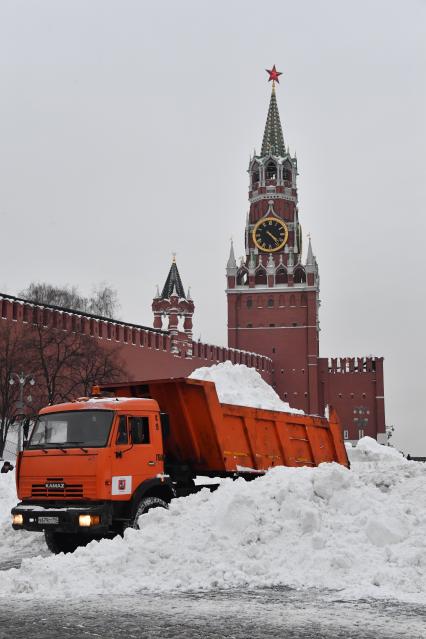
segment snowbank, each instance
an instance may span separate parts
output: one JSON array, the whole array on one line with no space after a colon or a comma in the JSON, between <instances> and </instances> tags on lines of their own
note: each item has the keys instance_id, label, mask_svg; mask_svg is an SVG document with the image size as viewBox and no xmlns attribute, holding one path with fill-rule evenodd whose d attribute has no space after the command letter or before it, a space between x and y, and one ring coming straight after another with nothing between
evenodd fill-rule
<instances>
[{"instance_id":1,"label":"snowbank","mask_svg":"<svg viewBox=\"0 0 426 639\"><path fill-rule=\"evenodd\" d=\"M363 462L376 462L399 461L404 460L404 458L400 452L391 446L385 446L381 445L373 438L366 436L359 441L355 448L350 444L346 444L346 448L350 461L354 462L358 461Z\"/></svg>"},{"instance_id":2,"label":"snowbank","mask_svg":"<svg viewBox=\"0 0 426 639\"><path fill-rule=\"evenodd\" d=\"M6 474L0 474L0 568L13 565L19 565L22 557L31 557L38 554L45 555L49 554L46 548L43 535L26 531L22 531L18 534L11 528L11 510L18 502L16 491L15 472L11 471ZM18 437L16 429L13 426L9 431L3 455L4 459L15 465L17 442ZM0 468L4 462L0 461Z\"/></svg>"},{"instance_id":3,"label":"snowbank","mask_svg":"<svg viewBox=\"0 0 426 639\"><path fill-rule=\"evenodd\" d=\"M19 564L21 558L27 556L32 556L40 553L46 555L44 540L42 535L25 531L15 532L11 526L11 508L15 506L18 502L16 491L15 476L14 471L6 474L0 474L0 566L9 565L16 563ZM9 456L10 461L15 463L13 459Z\"/></svg>"},{"instance_id":4,"label":"snowbank","mask_svg":"<svg viewBox=\"0 0 426 639\"><path fill-rule=\"evenodd\" d=\"M285 585L291 587L340 589L342 597L390 597L424 603L426 592L426 465L407 461L398 453L364 438L352 452L352 470L333 464L323 464L317 468L276 468L252 482L225 480L215 493L206 491L174 501L168 511L157 509L143 517L143 531L127 530L124 538L94 542L71 555L24 559L21 568L2 573L0 594L8 596L55 597L83 597L101 593L129 594L145 589L153 591L188 590Z\"/></svg>"},{"instance_id":5,"label":"snowbank","mask_svg":"<svg viewBox=\"0 0 426 639\"><path fill-rule=\"evenodd\" d=\"M193 379L211 381L215 383L220 402L236 405L242 405L285 412L304 414L302 410L291 408L287 402L282 401L274 390L261 376L256 370L245 365L234 365L229 361L208 367L202 367L192 372L189 377Z\"/></svg>"}]
</instances>

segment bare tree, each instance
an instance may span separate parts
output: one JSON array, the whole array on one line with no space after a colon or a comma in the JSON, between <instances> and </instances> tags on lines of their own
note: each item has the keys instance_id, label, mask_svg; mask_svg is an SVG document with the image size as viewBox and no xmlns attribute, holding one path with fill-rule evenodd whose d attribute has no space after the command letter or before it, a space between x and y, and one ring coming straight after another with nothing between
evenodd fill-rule
<instances>
[{"instance_id":1,"label":"bare tree","mask_svg":"<svg viewBox=\"0 0 426 639\"><path fill-rule=\"evenodd\" d=\"M66 285L62 287L58 287L45 283L32 282L27 288L19 293L21 297L40 304L50 304L81 311L85 311L85 298L81 295L76 287L70 287Z\"/></svg>"},{"instance_id":2,"label":"bare tree","mask_svg":"<svg viewBox=\"0 0 426 639\"><path fill-rule=\"evenodd\" d=\"M41 304L49 304L77 311L95 314L110 318L115 317L119 307L117 291L108 285L103 283L93 288L91 296L87 297L83 296L75 286L67 286L57 287L50 284L33 282L24 290L20 292L20 296L33 302Z\"/></svg>"},{"instance_id":3,"label":"bare tree","mask_svg":"<svg viewBox=\"0 0 426 639\"><path fill-rule=\"evenodd\" d=\"M101 348L97 342L92 338L86 336L82 342L82 350L81 357L75 358L72 364L71 376L75 381L77 390L84 396L89 395L93 386L105 382L112 382L126 379L126 374L125 369L120 359L119 354L120 346L112 349Z\"/></svg>"},{"instance_id":4,"label":"bare tree","mask_svg":"<svg viewBox=\"0 0 426 639\"><path fill-rule=\"evenodd\" d=\"M118 348L114 349L104 347L99 344L96 338L77 332L71 333L38 324L29 329L31 333L27 348L27 354L37 375L37 385L34 393L38 407L47 404L52 404L67 401L81 395L87 395L94 384L125 378L125 371L120 361Z\"/></svg>"},{"instance_id":5,"label":"bare tree","mask_svg":"<svg viewBox=\"0 0 426 639\"><path fill-rule=\"evenodd\" d=\"M110 318L114 317L114 316L117 311L119 306L118 299L118 295L116 290L104 283L94 287L91 297L87 301L87 312Z\"/></svg>"},{"instance_id":6,"label":"bare tree","mask_svg":"<svg viewBox=\"0 0 426 639\"><path fill-rule=\"evenodd\" d=\"M23 369L26 347L25 341L22 337L15 329L15 327L6 323L0 327L0 459L3 455L10 426L13 424L16 411L16 406L18 399L19 390L17 384L11 385L10 380L13 374Z\"/></svg>"},{"instance_id":7,"label":"bare tree","mask_svg":"<svg viewBox=\"0 0 426 639\"><path fill-rule=\"evenodd\" d=\"M81 335L77 333L70 333L50 328L48 329L37 323L31 330L30 346L28 354L34 368L37 372L37 395L39 399L38 404L52 404L65 401L71 397L76 389L76 382L70 375L70 370L81 355Z\"/></svg>"}]
</instances>

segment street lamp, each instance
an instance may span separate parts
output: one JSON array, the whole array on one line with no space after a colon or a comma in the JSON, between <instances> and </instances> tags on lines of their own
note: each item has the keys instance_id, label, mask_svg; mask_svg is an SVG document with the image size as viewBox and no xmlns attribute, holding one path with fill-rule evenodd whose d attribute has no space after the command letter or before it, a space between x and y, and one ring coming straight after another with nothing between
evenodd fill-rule
<instances>
[{"instance_id":1,"label":"street lamp","mask_svg":"<svg viewBox=\"0 0 426 639\"><path fill-rule=\"evenodd\" d=\"M35 385L35 381L32 374L24 374L22 371L19 373L12 372L9 379L9 385L15 385L15 378L19 385L19 399L16 403L16 407L22 411L24 409L25 405L23 394L24 394L24 388L27 383L29 383L31 387ZM21 427L18 428L18 433L17 452L19 453L21 449ZM26 398L30 402L32 401L31 394Z\"/></svg>"}]
</instances>

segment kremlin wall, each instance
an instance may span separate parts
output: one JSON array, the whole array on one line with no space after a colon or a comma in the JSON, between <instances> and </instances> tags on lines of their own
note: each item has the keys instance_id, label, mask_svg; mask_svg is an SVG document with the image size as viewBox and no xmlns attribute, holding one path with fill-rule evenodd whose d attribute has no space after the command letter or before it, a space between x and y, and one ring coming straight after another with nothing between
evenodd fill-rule
<instances>
[{"instance_id":1,"label":"kremlin wall","mask_svg":"<svg viewBox=\"0 0 426 639\"><path fill-rule=\"evenodd\" d=\"M107 348L119 348L118 352L125 365L127 371L134 380L161 378L173 376L186 376L196 368L229 360L235 364L244 364L257 370L268 383L272 383L272 360L265 356L230 348L226 348L189 340L183 331L171 336L170 332L73 311L51 305L40 305L12 296L0 294L0 321L6 321L20 326L40 324L48 330L61 330L80 333L99 339L101 344Z\"/></svg>"}]
</instances>

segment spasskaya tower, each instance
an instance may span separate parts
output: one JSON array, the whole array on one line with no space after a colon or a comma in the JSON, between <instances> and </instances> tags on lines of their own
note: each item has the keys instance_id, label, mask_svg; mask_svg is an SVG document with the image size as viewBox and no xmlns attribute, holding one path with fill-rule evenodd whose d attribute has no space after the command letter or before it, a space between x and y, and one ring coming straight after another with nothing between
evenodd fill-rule
<instances>
[{"instance_id":1,"label":"spasskaya tower","mask_svg":"<svg viewBox=\"0 0 426 639\"><path fill-rule=\"evenodd\" d=\"M274 382L277 392L292 405L313 413L319 413L318 392L318 331L319 281L318 266L309 240L306 260L302 262L302 232L299 220L297 185L297 160L285 145L276 97L276 83L281 75L274 66L268 73L273 86L260 155L255 155L249 162L249 198L250 206L245 229L245 257L237 264L232 245L227 267L228 333L229 346L266 354L274 359Z\"/></svg>"},{"instance_id":2,"label":"spasskaya tower","mask_svg":"<svg viewBox=\"0 0 426 639\"><path fill-rule=\"evenodd\" d=\"M302 231L299 219L297 181L298 169L297 160L286 147L276 99L276 85L281 74L274 66L268 73L272 89L260 155L251 158L249 164L249 208L245 229L245 256L237 263L232 242L227 264L228 346L266 355L273 361L272 382L281 398L289 402L291 406L316 414L323 414L327 404L332 404L336 408L342 424L343 435L346 440L355 441L366 435L377 438L380 443L386 442L384 403L383 358L370 356L319 357L319 270L309 237L305 251L302 255Z\"/></svg>"}]
</instances>

